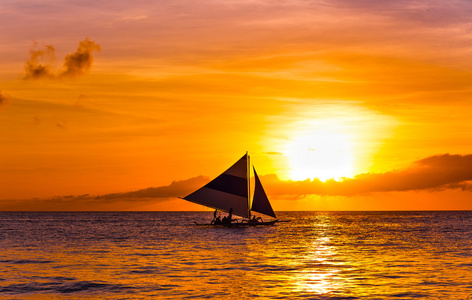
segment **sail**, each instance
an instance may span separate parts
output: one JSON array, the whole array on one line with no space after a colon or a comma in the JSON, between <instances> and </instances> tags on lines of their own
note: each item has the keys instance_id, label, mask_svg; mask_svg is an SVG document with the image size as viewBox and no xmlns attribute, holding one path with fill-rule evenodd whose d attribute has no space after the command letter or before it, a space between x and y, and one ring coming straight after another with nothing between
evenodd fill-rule
<instances>
[{"instance_id":1,"label":"sail","mask_svg":"<svg viewBox=\"0 0 472 300\"><path fill-rule=\"evenodd\" d=\"M246 154L227 170L213 180L201 188L183 198L183 199L209 207L228 212L232 207L233 211L233 214L243 217L249 217L248 200L248 174L247 176L248 155Z\"/></svg>"},{"instance_id":2,"label":"sail","mask_svg":"<svg viewBox=\"0 0 472 300\"><path fill-rule=\"evenodd\" d=\"M268 198L257 175L255 168L254 169L255 181L255 185L254 196L251 210L260 213L276 218L276 216L272 208Z\"/></svg>"}]
</instances>

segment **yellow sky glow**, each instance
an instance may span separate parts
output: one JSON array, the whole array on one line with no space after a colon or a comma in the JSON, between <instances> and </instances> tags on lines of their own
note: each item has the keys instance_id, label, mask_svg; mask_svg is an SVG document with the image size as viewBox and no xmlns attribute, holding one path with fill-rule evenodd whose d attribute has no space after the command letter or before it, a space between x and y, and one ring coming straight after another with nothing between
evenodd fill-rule
<instances>
[{"instance_id":1,"label":"yellow sky glow","mask_svg":"<svg viewBox=\"0 0 472 300\"><path fill-rule=\"evenodd\" d=\"M265 141L269 149L279 149L286 163L273 171L283 179L301 180L318 178L323 181L330 179L340 180L344 177L352 177L357 174L370 171L370 163L385 140L392 137L395 127L400 123L393 118L368 109L356 103L350 103L346 101L305 101L298 103L297 112L291 112L289 117L278 117L273 120L274 125L269 131L279 133L278 138L269 138Z\"/></svg>"}]
</instances>

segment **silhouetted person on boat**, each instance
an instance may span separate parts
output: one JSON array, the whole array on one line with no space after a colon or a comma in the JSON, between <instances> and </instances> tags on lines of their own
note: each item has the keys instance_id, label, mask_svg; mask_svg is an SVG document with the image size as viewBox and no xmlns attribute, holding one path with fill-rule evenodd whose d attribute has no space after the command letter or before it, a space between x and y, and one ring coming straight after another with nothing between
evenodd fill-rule
<instances>
[{"instance_id":1,"label":"silhouetted person on boat","mask_svg":"<svg viewBox=\"0 0 472 300\"><path fill-rule=\"evenodd\" d=\"M222 224L222 222L219 215L218 217L217 215L217 211L219 210L215 210L214 214L214 218L211 222L211 224L217 224L215 225Z\"/></svg>"},{"instance_id":2,"label":"silhouetted person on boat","mask_svg":"<svg viewBox=\"0 0 472 300\"><path fill-rule=\"evenodd\" d=\"M230 214L226 217L227 216L223 217L222 223L225 224L231 224L232 222L232 214L233 210L234 209L230 208L229 213Z\"/></svg>"},{"instance_id":3,"label":"silhouetted person on boat","mask_svg":"<svg viewBox=\"0 0 472 300\"><path fill-rule=\"evenodd\" d=\"M262 221L261 217L256 217L254 214L251 220L250 218L250 222L256 223Z\"/></svg>"}]
</instances>

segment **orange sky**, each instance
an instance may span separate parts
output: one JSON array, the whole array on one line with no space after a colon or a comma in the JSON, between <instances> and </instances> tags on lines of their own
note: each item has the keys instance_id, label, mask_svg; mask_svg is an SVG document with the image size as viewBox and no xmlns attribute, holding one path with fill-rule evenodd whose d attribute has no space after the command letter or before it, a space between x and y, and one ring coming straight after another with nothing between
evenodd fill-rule
<instances>
[{"instance_id":1,"label":"orange sky","mask_svg":"<svg viewBox=\"0 0 472 300\"><path fill-rule=\"evenodd\" d=\"M463 1L274 1L75 1L60 2L49 0L34 4L20 0L0 4L0 210L185 210L202 208L178 199L220 173L249 151L275 210L345 210L472 209L472 124L470 120L472 88L471 2Z\"/></svg>"}]
</instances>

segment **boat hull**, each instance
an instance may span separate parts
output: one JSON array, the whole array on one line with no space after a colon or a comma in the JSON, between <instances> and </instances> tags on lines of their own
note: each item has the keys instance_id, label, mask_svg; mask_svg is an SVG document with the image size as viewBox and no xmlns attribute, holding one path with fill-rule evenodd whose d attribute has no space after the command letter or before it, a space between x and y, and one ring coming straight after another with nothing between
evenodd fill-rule
<instances>
[{"instance_id":1,"label":"boat hull","mask_svg":"<svg viewBox=\"0 0 472 300\"><path fill-rule=\"evenodd\" d=\"M252 227L265 226L269 226L273 225L279 221L277 220L272 220L274 221L258 222L237 222L225 224L200 223L194 222L196 226L200 226L219 227Z\"/></svg>"}]
</instances>

